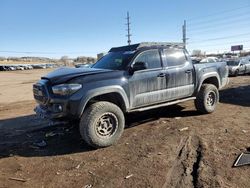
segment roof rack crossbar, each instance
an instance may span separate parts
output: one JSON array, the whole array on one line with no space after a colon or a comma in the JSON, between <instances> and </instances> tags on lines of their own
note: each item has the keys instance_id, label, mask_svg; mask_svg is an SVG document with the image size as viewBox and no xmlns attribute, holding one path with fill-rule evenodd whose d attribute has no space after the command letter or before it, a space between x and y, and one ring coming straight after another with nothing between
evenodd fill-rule
<instances>
[{"instance_id":1,"label":"roof rack crossbar","mask_svg":"<svg viewBox=\"0 0 250 188\"><path fill-rule=\"evenodd\" d=\"M184 48L184 44L183 43L165 42L143 42L141 43L125 46L111 48L109 52L124 51L132 51L137 50L141 48L154 47L171 47L180 48Z\"/></svg>"},{"instance_id":2,"label":"roof rack crossbar","mask_svg":"<svg viewBox=\"0 0 250 188\"><path fill-rule=\"evenodd\" d=\"M171 42L143 42L138 44L140 45L136 48L148 47L155 46L172 47L170 46L175 47L179 47L183 48L184 46L184 44L183 43L179 43L175 42L177 43Z\"/></svg>"}]
</instances>

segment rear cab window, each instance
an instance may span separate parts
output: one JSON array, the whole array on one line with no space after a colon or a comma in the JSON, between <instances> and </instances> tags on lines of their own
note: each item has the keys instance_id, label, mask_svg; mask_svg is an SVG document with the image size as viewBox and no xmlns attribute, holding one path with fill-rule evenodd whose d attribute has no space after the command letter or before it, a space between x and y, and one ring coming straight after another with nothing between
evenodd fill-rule
<instances>
[{"instance_id":1,"label":"rear cab window","mask_svg":"<svg viewBox=\"0 0 250 188\"><path fill-rule=\"evenodd\" d=\"M185 54L183 50L181 49L164 49L163 52L164 65L167 67L175 67L182 66L186 63L187 59Z\"/></svg>"}]
</instances>

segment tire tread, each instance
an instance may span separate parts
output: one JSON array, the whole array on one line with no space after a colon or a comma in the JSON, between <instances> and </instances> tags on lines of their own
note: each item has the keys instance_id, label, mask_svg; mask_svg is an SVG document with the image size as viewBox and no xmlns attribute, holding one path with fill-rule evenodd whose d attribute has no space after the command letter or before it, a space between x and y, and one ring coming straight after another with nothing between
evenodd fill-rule
<instances>
[{"instance_id":1,"label":"tire tread","mask_svg":"<svg viewBox=\"0 0 250 188\"><path fill-rule=\"evenodd\" d=\"M211 90L214 90L217 96L215 97L217 98L215 106L216 106L217 102L218 104L219 99L219 95L218 90L216 86L212 84L202 84L202 85L198 94L195 101L195 106L198 111L204 114L212 113L215 109L215 107L213 110L209 110L206 106L204 102L204 99L207 92Z\"/></svg>"},{"instance_id":2,"label":"tire tread","mask_svg":"<svg viewBox=\"0 0 250 188\"><path fill-rule=\"evenodd\" d=\"M92 104L86 109L81 118L79 127L80 133L82 137L87 144L96 148L100 148L109 146L116 142L121 135L123 131L125 122L123 113L120 108L116 105L112 103L104 101L100 101L102 102L97 102ZM97 118L99 112L103 110L104 109L109 109L115 113L117 115L121 117L116 117L121 119L121 122L119 122L120 125L118 126L121 126L121 131L117 133L116 139L111 141L109 144L104 143L97 139L94 139L90 133L91 132L90 129L92 125L94 125Z\"/></svg>"}]
</instances>

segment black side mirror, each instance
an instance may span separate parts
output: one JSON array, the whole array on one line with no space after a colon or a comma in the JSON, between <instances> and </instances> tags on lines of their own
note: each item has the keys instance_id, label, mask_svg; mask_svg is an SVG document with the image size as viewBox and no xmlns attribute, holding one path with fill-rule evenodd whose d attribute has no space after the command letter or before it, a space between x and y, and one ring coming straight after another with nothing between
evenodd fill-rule
<instances>
[{"instance_id":1,"label":"black side mirror","mask_svg":"<svg viewBox=\"0 0 250 188\"><path fill-rule=\"evenodd\" d=\"M243 64L240 64L240 66L243 66Z\"/></svg>"},{"instance_id":2,"label":"black side mirror","mask_svg":"<svg viewBox=\"0 0 250 188\"><path fill-rule=\"evenodd\" d=\"M136 63L132 66L132 70L135 71L143 70L148 68L148 64L145 62L134 62Z\"/></svg>"}]
</instances>

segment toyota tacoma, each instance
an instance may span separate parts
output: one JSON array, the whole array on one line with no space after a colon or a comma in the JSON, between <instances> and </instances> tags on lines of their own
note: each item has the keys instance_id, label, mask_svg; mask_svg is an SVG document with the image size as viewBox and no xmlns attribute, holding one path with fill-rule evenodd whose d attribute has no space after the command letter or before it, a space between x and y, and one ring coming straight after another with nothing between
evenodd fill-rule
<instances>
[{"instance_id":1,"label":"toyota tacoma","mask_svg":"<svg viewBox=\"0 0 250 188\"><path fill-rule=\"evenodd\" d=\"M190 100L194 100L195 107L200 112L204 114L213 112L219 101L219 90L227 84L228 80L228 69L225 62L197 64L193 64L189 56L182 43L140 43L132 45L112 48L109 53L96 62L91 68L61 68L54 71L41 78L42 79L33 85L33 91L34 97L38 104L34 110L40 117L56 120L63 119L72 120L70 119L78 120L80 133L83 139L90 145L97 148L110 146L116 142L122 135L125 125L124 113L138 112L171 105Z\"/></svg>"}]
</instances>

